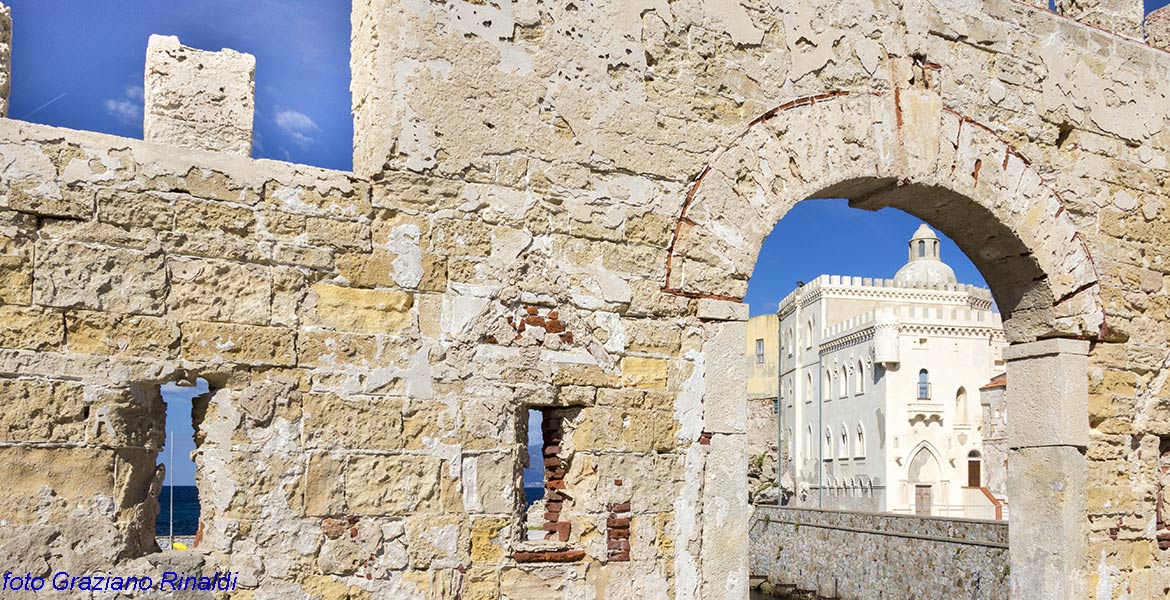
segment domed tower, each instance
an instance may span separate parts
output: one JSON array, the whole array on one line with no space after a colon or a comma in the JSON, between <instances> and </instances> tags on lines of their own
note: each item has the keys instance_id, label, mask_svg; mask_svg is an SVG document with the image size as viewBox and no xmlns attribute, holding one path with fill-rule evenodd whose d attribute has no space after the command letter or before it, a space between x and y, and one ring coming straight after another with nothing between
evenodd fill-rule
<instances>
[{"instance_id":1,"label":"domed tower","mask_svg":"<svg viewBox=\"0 0 1170 600\"><path fill-rule=\"evenodd\" d=\"M894 280L899 286L917 288L937 288L947 284L956 284L957 280L952 269L941 260L939 237L926 225L922 223L909 242L908 262L896 273Z\"/></svg>"}]
</instances>

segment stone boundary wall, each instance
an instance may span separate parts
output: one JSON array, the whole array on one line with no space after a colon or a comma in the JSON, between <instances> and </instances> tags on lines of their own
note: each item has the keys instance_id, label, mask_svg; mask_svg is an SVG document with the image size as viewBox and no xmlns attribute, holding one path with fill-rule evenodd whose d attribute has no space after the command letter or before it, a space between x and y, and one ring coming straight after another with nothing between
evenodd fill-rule
<instances>
[{"instance_id":1,"label":"stone boundary wall","mask_svg":"<svg viewBox=\"0 0 1170 600\"><path fill-rule=\"evenodd\" d=\"M817 592L819 597L849 599L859 598L1008 599L1009 574L1008 525L1002 522L839 511L772 506L755 506L750 529L750 574L764 577L781 592Z\"/></svg>"}]
</instances>

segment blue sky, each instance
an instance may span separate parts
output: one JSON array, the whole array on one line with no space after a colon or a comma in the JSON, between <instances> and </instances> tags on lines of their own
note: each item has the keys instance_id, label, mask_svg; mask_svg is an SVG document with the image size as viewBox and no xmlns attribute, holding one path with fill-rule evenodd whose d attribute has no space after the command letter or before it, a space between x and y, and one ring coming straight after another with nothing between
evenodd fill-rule
<instances>
[{"instance_id":1,"label":"blue sky","mask_svg":"<svg viewBox=\"0 0 1170 600\"><path fill-rule=\"evenodd\" d=\"M207 50L229 48L256 55L256 107L253 155L349 171L352 163L352 125L349 86L349 0L100 0L5 0L13 14L13 60L10 117L22 120L142 139L142 91L146 48L150 33L177 35L183 44Z\"/></svg>"},{"instance_id":2,"label":"blue sky","mask_svg":"<svg viewBox=\"0 0 1170 600\"><path fill-rule=\"evenodd\" d=\"M744 300L750 304L751 316L774 312L779 301L794 289L797 281L809 281L822 274L891 278L908 259L907 243L922 221L899 210L888 208L874 212L848 208L846 200L812 200L797 204L776 226L763 245ZM976 268L949 238L936 230L941 240L941 258L954 269L958 282L982 286L987 286Z\"/></svg>"}]
</instances>

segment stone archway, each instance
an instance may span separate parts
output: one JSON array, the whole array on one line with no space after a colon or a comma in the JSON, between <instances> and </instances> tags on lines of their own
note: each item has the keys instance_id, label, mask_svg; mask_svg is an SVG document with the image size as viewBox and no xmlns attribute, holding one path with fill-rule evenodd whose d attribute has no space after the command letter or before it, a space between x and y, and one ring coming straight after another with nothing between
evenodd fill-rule
<instances>
[{"instance_id":1,"label":"stone archway","mask_svg":"<svg viewBox=\"0 0 1170 600\"><path fill-rule=\"evenodd\" d=\"M1015 345L1006 356L1016 379L1029 381L1008 394L1027 416L1008 431L1013 463L1009 485L1021 501L1013 515L1012 588L1038 598L1076 597L1075 575L1086 550L1084 515L1088 424L1087 359L1090 341L1110 339L1096 265L1059 195L1021 153L982 124L946 108L937 92L915 88L884 94L825 93L788 102L753 120L736 144L720 153L696 178L685 198L668 253L663 291L668 294L731 303L741 302L763 240L793 205L807 199L846 197L852 206L872 210L893 206L921 218L953 238L984 275L1003 315L1008 340ZM705 397L706 410L743 412L746 394L730 400L724 386L737 384L715 376L716 401ZM731 347L744 347L745 324L728 317L712 338L725 338ZM731 497L727 491L704 489L704 502L727 503ZM707 553L729 547L727 540L705 540ZM733 533L746 525L715 521L716 525Z\"/></svg>"}]
</instances>

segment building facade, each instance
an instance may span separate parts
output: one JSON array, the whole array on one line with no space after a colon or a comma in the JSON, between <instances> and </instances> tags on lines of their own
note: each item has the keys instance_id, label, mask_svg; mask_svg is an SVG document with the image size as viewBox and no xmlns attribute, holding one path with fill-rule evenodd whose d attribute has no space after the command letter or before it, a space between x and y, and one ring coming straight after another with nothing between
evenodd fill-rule
<instances>
[{"instance_id":1,"label":"building facade","mask_svg":"<svg viewBox=\"0 0 1170 600\"><path fill-rule=\"evenodd\" d=\"M958 284L951 268L940 260L938 236L923 224L909 242L909 260L892 280L823 275L792 292L779 304L779 443L782 447L780 493L789 504L853 510L880 511L995 519L997 501L987 489L982 467L980 387L1004 368L1001 352L1006 340L987 289ZM748 387L765 389L759 381Z\"/></svg>"}]
</instances>

